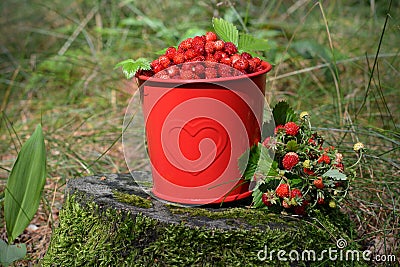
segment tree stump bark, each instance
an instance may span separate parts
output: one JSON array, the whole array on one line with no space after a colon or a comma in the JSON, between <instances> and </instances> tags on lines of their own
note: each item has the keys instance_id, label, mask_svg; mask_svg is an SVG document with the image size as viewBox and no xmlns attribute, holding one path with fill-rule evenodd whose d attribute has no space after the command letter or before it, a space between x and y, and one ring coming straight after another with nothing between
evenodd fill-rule
<instances>
[{"instance_id":1,"label":"tree stump bark","mask_svg":"<svg viewBox=\"0 0 400 267\"><path fill-rule=\"evenodd\" d=\"M59 217L59 225L53 232L52 240L46 255L42 261L43 266L240 266L325 266L316 258L323 249L336 248L336 239L343 238L348 241L347 249L359 249L358 244L350 239L351 230L349 217L338 212L326 215L317 211L312 217L301 218L285 215L271 214L264 210L249 209L244 201L224 206L184 207L167 204L152 198L142 191L130 174L104 174L69 180L67 184L67 196ZM313 249L316 253L315 260L302 258L302 252ZM132 172L133 176L150 175L146 172ZM278 257L278 250L286 251L285 257ZM335 266L346 266L347 262L335 262Z\"/></svg>"}]
</instances>

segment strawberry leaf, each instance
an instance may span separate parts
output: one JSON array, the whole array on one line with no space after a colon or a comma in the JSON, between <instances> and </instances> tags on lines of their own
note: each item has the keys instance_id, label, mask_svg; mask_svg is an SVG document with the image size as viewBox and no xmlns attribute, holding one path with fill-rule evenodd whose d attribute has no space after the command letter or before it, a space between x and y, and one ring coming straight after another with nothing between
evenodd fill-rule
<instances>
[{"instance_id":1,"label":"strawberry leaf","mask_svg":"<svg viewBox=\"0 0 400 267\"><path fill-rule=\"evenodd\" d=\"M270 150L260 143L258 148L260 152L258 163L258 166L256 170L259 173L265 174L263 175L269 174L273 160L271 158L270 153L269 155Z\"/></svg>"},{"instance_id":2,"label":"strawberry leaf","mask_svg":"<svg viewBox=\"0 0 400 267\"><path fill-rule=\"evenodd\" d=\"M122 61L115 65L114 69L121 67L126 79L131 79L135 74L138 70L148 70L151 68L150 65L150 61L144 58L140 58L136 60L130 59L129 59Z\"/></svg>"},{"instance_id":3,"label":"strawberry leaf","mask_svg":"<svg viewBox=\"0 0 400 267\"><path fill-rule=\"evenodd\" d=\"M269 47L267 40L257 38L251 35L244 33L240 33L239 35L238 48L239 51L266 51L270 48Z\"/></svg>"},{"instance_id":4,"label":"strawberry leaf","mask_svg":"<svg viewBox=\"0 0 400 267\"><path fill-rule=\"evenodd\" d=\"M295 121L296 117L296 115L294 111L289 105L287 102L283 101L282 101L275 105L275 106L272 111L275 122L275 125L283 125L287 122L291 121Z\"/></svg>"},{"instance_id":5,"label":"strawberry leaf","mask_svg":"<svg viewBox=\"0 0 400 267\"><path fill-rule=\"evenodd\" d=\"M253 178L254 174L257 169L259 161L260 155L260 150L258 145L255 145L251 148L246 150L239 158L238 163L240 172L244 174L243 175L244 179L249 180Z\"/></svg>"},{"instance_id":6,"label":"strawberry leaf","mask_svg":"<svg viewBox=\"0 0 400 267\"><path fill-rule=\"evenodd\" d=\"M221 18L220 19L216 18L213 18L212 23L213 23L213 27L216 33L220 38L221 39L226 42L231 42L237 46L238 46L239 37L239 33L237 28L231 23Z\"/></svg>"},{"instance_id":7,"label":"strawberry leaf","mask_svg":"<svg viewBox=\"0 0 400 267\"><path fill-rule=\"evenodd\" d=\"M339 171L340 170L335 169L331 169L329 170L322 175L322 177L329 177L335 180L347 180L347 176Z\"/></svg>"}]
</instances>

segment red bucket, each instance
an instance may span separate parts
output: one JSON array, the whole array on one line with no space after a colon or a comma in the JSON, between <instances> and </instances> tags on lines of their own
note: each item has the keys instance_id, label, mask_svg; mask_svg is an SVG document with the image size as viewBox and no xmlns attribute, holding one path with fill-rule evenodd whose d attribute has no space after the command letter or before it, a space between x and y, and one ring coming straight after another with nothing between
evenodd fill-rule
<instances>
[{"instance_id":1,"label":"red bucket","mask_svg":"<svg viewBox=\"0 0 400 267\"><path fill-rule=\"evenodd\" d=\"M224 78L193 80L160 79L143 76L138 77L140 88L149 158L151 163L153 183L152 191L155 196L163 200L184 204L204 204L228 202L248 197L251 193L248 188L248 183L241 179L241 173L238 166L238 158L250 147L260 141L265 90L266 74L272 67L262 71L246 75Z\"/></svg>"}]
</instances>

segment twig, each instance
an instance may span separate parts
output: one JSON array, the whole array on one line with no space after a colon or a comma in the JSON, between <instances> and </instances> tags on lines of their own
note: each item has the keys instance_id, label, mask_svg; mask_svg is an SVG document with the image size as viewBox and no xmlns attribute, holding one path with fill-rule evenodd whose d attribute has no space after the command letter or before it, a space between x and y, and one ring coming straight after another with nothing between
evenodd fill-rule
<instances>
[{"instance_id":1,"label":"twig","mask_svg":"<svg viewBox=\"0 0 400 267\"><path fill-rule=\"evenodd\" d=\"M75 30L73 33L64 44L60 50L58 51L58 55L62 56L63 55L64 55L67 50L77 37L82 31L89 21L91 20L98 10L98 6L96 6L91 9L91 10L87 15L85 18Z\"/></svg>"}]
</instances>

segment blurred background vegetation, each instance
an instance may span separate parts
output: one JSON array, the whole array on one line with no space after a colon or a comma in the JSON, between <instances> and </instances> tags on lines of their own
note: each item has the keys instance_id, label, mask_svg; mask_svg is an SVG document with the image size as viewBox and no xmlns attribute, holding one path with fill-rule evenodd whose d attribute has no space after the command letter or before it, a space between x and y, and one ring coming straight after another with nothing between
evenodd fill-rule
<instances>
[{"instance_id":1,"label":"blurred background vegetation","mask_svg":"<svg viewBox=\"0 0 400 267\"><path fill-rule=\"evenodd\" d=\"M27 243L29 255L25 262L37 262L45 253L51 234L51 229L57 225L58 210L62 205L66 180L74 177L105 172L128 172L123 155L121 136L124 112L137 85L131 81L125 81L121 72L113 69L116 63L126 58L155 57L155 52L178 43L181 39L211 31L211 17L216 16L231 21L241 29L269 40L270 50L264 56L275 66L268 76L266 98L271 105L284 98L300 111L305 110L311 114L313 126L318 127L329 143L339 147L352 162L355 156L351 146L358 141L363 142L368 149L351 194L342 209L350 214L357 230L353 237L364 246L382 254L400 254L399 208L400 180L399 86L400 80L400 2L387 0L335 0L317 1L313 0L201 1L168 1L46 0L2 0L0 4L0 141L0 192L4 190L5 183L18 151L37 123L42 122L48 153L48 177L42 204L32 223L34 227L25 231L18 241ZM144 168L144 155L138 155L137 169ZM0 219L1 239L5 239L3 220Z\"/></svg>"}]
</instances>

